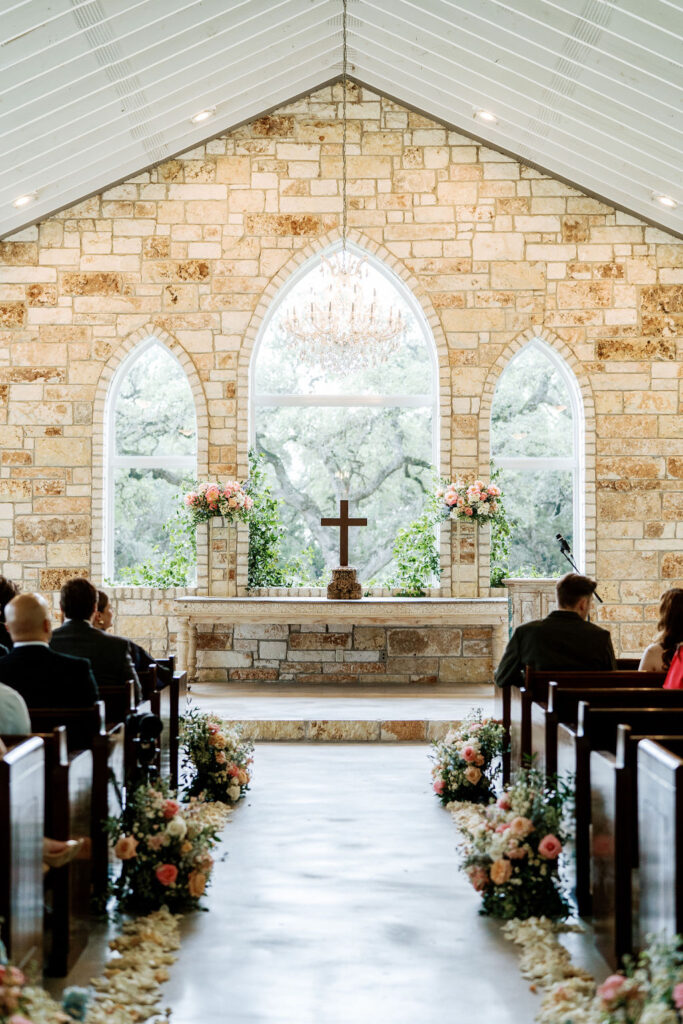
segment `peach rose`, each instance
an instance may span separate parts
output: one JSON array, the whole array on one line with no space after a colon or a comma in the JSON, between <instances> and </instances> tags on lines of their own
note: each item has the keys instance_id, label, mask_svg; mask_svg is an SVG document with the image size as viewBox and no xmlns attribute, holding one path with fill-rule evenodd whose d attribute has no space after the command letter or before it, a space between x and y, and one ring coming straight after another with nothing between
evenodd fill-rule
<instances>
[{"instance_id":1,"label":"peach rose","mask_svg":"<svg viewBox=\"0 0 683 1024\"><path fill-rule=\"evenodd\" d=\"M206 885L206 876L200 871L194 871L189 874L188 881L188 891L193 898L198 898L202 896L205 891Z\"/></svg>"},{"instance_id":2,"label":"peach rose","mask_svg":"<svg viewBox=\"0 0 683 1024\"><path fill-rule=\"evenodd\" d=\"M240 786L244 786L248 783L249 779L249 775L244 769L240 769L237 777L239 782Z\"/></svg>"},{"instance_id":3,"label":"peach rose","mask_svg":"<svg viewBox=\"0 0 683 1024\"><path fill-rule=\"evenodd\" d=\"M533 824L527 817L517 816L510 823L510 830L512 834L518 837L523 838L536 829Z\"/></svg>"},{"instance_id":4,"label":"peach rose","mask_svg":"<svg viewBox=\"0 0 683 1024\"><path fill-rule=\"evenodd\" d=\"M490 879L487 870L480 866L472 866L467 869L467 874L474 889L479 892L483 891L489 883Z\"/></svg>"},{"instance_id":5,"label":"peach rose","mask_svg":"<svg viewBox=\"0 0 683 1024\"><path fill-rule=\"evenodd\" d=\"M479 768L471 765L465 770L465 777L471 784L476 785L480 781L482 774Z\"/></svg>"},{"instance_id":6,"label":"peach rose","mask_svg":"<svg viewBox=\"0 0 683 1024\"><path fill-rule=\"evenodd\" d=\"M138 840L132 836L121 836L115 845L114 850L115 856L124 861L135 857L138 844Z\"/></svg>"},{"instance_id":7,"label":"peach rose","mask_svg":"<svg viewBox=\"0 0 683 1024\"><path fill-rule=\"evenodd\" d=\"M497 885L502 885L509 881L512 874L512 865L510 861L506 859L497 859L492 865L490 871L491 880Z\"/></svg>"},{"instance_id":8,"label":"peach rose","mask_svg":"<svg viewBox=\"0 0 683 1024\"><path fill-rule=\"evenodd\" d=\"M166 844L166 836L162 833L149 836L146 841L148 848L156 852Z\"/></svg>"},{"instance_id":9,"label":"peach rose","mask_svg":"<svg viewBox=\"0 0 683 1024\"><path fill-rule=\"evenodd\" d=\"M218 749L224 749L226 745L226 741L225 737L222 733L218 732L209 736L209 745L214 747Z\"/></svg>"},{"instance_id":10,"label":"peach rose","mask_svg":"<svg viewBox=\"0 0 683 1024\"><path fill-rule=\"evenodd\" d=\"M180 852L184 855L190 853L193 848L192 843L186 840L182 844L180 848Z\"/></svg>"},{"instance_id":11,"label":"peach rose","mask_svg":"<svg viewBox=\"0 0 683 1024\"><path fill-rule=\"evenodd\" d=\"M507 857L513 860L522 859L527 856L527 849L523 846L512 845L508 847L506 853Z\"/></svg>"},{"instance_id":12,"label":"peach rose","mask_svg":"<svg viewBox=\"0 0 683 1024\"><path fill-rule=\"evenodd\" d=\"M482 754L478 754L475 759L474 764L479 767L483 766L485 762L485 758Z\"/></svg>"},{"instance_id":13,"label":"peach rose","mask_svg":"<svg viewBox=\"0 0 683 1024\"><path fill-rule=\"evenodd\" d=\"M562 845L558 839L553 834L548 834L543 838L539 844L538 851L541 856L548 860L556 860L562 850Z\"/></svg>"},{"instance_id":14,"label":"peach rose","mask_svg":"<svg viewBox=\"0 0 683 1024\"><path fill-rule=\"evenodd\" d=\"M180 804L176 801L172 799L166 799L162 806L162 812L165 819L169 820L176 816L180 809Z\"/></svg>"},{"instance_id":15,"label":"peach rose","mask_svg":"<svg viewBox=\"0 0 683 1024\"><path fill-rule=\"evenodd\" d=\"M165 886L169 886L174 884L178 875L178 868L171 864L164 864L156 869L155 874L158 881Z\"/></svg>"},{"instance_id":16,"label":"peach rose","mask_svg":"<svg viewBox=\"0 0 683 1024\"><path fill-rule=\"evenodd\" d=\"M445 787L445 783L443 779L438 779L433 783L433 788L436 794L441 795L444 791Z\"/></svg>"},{"instance_id":17,"label":"peach rose","mask_svg":"<svg viewBox=\"0 0 683 1024\"><path fill-rule=\"evenodd\" d=\"M227 762L227 756L223 750L216 751L216 763L220 765L225 765Z\"/></svg>"}]
</instances>

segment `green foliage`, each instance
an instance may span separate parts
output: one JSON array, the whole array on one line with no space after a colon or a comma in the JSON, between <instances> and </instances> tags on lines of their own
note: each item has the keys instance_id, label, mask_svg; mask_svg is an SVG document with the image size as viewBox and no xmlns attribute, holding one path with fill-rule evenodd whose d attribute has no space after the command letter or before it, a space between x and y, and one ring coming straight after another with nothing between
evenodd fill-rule
<instances>
[{"instance_id":1,"label":"green foliage","mask_svg":"<svg viewBox=\"0 0 683 1024\"><path fill-rule=\"evenodd\" d=\"M490 587L502 587L504 579L509 576L509 563L511 536L515 524L510 520L505 503L505 495L502 491L498 505L499 509L497 514L491 521L490 583ZM502 488L500 470L495 469L492 464L491 482Z\"/></svg>"},{"instance_id":2,"label":"green foliage","mask_svg":"<svg viewBox=\"0 0 683 1024\"><path fill-rule=\"evenodd\" d=\"M400 596L424 596L426 588L437 583L441 572L439 550L438 552L436 526L442 517L441 505L433 491L425 504L422 514L406 527L398 530L392 549L395 572L383 585L400 590ZM431 469L436 480L436 471Z\"/></svg>"},{"instance_id":3,"label":"green foliage","mask_svg":"<svg viewBox=\"0 0 683 1024\"><path fill-rule=\"evenodd\" d=\"M163 523L162 530L166 538L166 545L163 549L159 544L153 546L150 556L137 564L120 568L115 581L107 581L129 586L143 586L164 589L191 585L194 580L196 571L196 537L195 530L183 508L179 509Z\"/></svg>"}]
</instances>

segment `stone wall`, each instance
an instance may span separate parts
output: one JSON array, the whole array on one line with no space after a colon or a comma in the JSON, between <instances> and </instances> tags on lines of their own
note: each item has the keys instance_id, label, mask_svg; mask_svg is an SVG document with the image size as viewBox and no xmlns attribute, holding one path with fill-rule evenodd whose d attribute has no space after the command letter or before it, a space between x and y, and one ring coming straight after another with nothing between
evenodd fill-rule
<instances>
[{"instance_id":1,"label":"stone wall","mask_svg":"<svg viewBox=\"0 0 683 1024\"><path fill-rule=\"evenodd\" d=\"M683 319L683 243L504 155L355 86L349 94L349 220L352 237L388 264L416 294L433 331L439 359L443 471L488 473L488 420L495 381L512 354L529 338L539 335L563 355L578 378L586 410L586 528L588 570L597 572L605 605L599 610L620 651L638 651L651 640L660 590L683 582L683 417L680 406L680 336ZM53 591L73 571L101 578L104 401L113 372L133 344L154 332L177 353L187 371L199 408L201 472L226 476L245 473L250 352L268 306L294 268L340 236L341 87L328 87L71 208L0 243L0 557L3 571L28 586ZM123 591L117 627L140 639L174 636L167 605ZM485 580L487 551L480 545L479 581Z\"/></svg>"},{"instance_id":2,"label":"stone wall","mask_svg":"<svg viewBox=\"0 0 683 1024\"><path fill-rule=\"evenodd\" d=\"M229 627L198 624L197 657L202 681L217 680L245 683L260 682L287 682L301 684L419 684L489 682L492 677L492 627L467 628L384 626L254 624Z\"/></svg>"}]
</instances>

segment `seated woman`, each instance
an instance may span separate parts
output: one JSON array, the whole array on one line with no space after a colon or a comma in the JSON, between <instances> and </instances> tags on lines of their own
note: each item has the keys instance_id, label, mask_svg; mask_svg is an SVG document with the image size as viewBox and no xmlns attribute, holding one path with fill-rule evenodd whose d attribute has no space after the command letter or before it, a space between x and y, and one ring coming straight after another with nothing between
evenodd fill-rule
<instances>
[{"instance_id":1,"label":"seated woman","mask_svg":"<svg viewBox=\"0 0 683 1024\"><path fill-rule=\"evenodd\" d=\"M642 657L639 667L639 671L651 671L655 672L668 671L673 656L679 644L683 642L683 588L673 588L666 591L662 596L659 609L659 619L657 625L659 633L656 641L647 647Z\"/></svg>"},{"instance_id":2,"label":"seated woman","mask_svg":"<svg viewBox=\"0 0 683 1024\"><path fill-rule=\"evenodd\" d=\"M111 628L113 621L113 610L107 594L101 590L97 591L97 608L90 621L94 627L104 632ZM155 664L154 659L139 645L128 639L130 653L136 672L144 671L148 669L150 665ZM157 665L157 679L164 679L168 674L166 667Z\"/></svg>"}]
</instances>

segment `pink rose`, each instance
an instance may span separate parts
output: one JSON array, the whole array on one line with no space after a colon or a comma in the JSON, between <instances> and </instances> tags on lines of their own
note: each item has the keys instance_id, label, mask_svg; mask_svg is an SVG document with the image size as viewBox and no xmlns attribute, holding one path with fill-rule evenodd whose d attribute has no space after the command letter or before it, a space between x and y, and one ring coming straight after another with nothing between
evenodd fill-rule
<instances>
[{"instance_id":1,"label":"pink rose","mask_svg":"<svg viewBox=\"0 0 683 1024\"><path fill-rule=\"evenodd\" d=\"M225 752L221 750L218 750L215 756L216 764L223 765L227 763L227 758Z\"/></svg>"},{"instance_id":2,"label":"pink rose","mask_svg":"<svg viewBox=\"0 0 683 1024\"><path fill-rule=\"evenodd\" d=\"M466 769L465 773L465 777L470 784L476 785L480 780L482 776L481 770L476 767L472 765Z\"/></svg>"},{"instance_id":3,"label":"pink rose","mask_svg":"<svg viewBox=\"0 0 683 1024\"><path fill-rule=\"evenodd\" d=\"M229 775L234 778L238 776L240 771L239 767L235 764L231 764L227 771Z\"/></svg>"},{"instance_id":4,"label":"pink rose","mask_svg":"<svg viewBox=\"0 0 683 1024\"><path fill-rule=\"evenodd\" d=\"M597 993L601 1000L607 1003L612 1002L619 993L626 981L624 976L617 974L612 974L597 988Z\"/></svg>"},{"instance_id":5,"label":"pink rose","mask_svg":"<svg viewBox=\"0 0 683 1024\"><path fill-rule=\"evenodd\" d=\"M471 516L473 515L473 511L471 507L470 509L469 507L464 510L466 515Z\"/></svg>"},{"instance_id":6,"label":"pink rose","mask_svg":"<svg viewBox=\"0 0 683 1024\"><path fill-rule=\"evenodd\" d=\"M562 845L558 839L553 834L548 834L543 838L539 844L538 851L541 856L549 860L556 860L562 850Z\"/></svg>"},{"instance_id":7,"label":"pink rose","mask_svg":"<svg viewBox=\"0 0 683 1024\"><path fill-rule=\"evenodd\" d=\"M32 1022L22 1015L18 1014L13 1014L9 1020L8 1024L32 1024Z\"/></svg>"},{"instance_id":8,"label":"pink rose","mask_svg":"<svg viewBox=\"0 0 683 1024\"><path fill-rule=\"evenodd\" d=\"M505 810L510 810L511 806L509 794L504 793L497 799L497 805L500 809Z\"/></svg>"},{"instance_id":9,"label":"pink rose","mask_svg":"<svg viewBox=\"0 0 683 1024\"><path fill-rule=\"evenodd\" d=\"M533 823L527 817L516 816L510 823L510 830L512 834L518 837L523 838L535 830Z\"/></svg>"},{"instance_id":10,"label":"pink rose","mask_svg":"<svg viewBox=\"0 0 683 1024\"><path fill-rule=\"evenodd\" d=\"M683 983L678 983L674 988L672 993L672 997L675 1005L679 1010L683 1009Z\"/></svg>"},{"instance_id":11,"label":"pink rose","mask_svg":"<svg viewBox=\"0 0 683 1024\"><path fill-rule=\"evenodd\" d=\"M527 849L522 846L513 846L507 848L506 854L509 858L513 860L522 859L527 856Z\"/></svg>"},{"instance_id":12,"label":"pink rose","mask_svg":"<svg viewBox=\"0 0 683 1024\"><path fill-rule=\"evenodd\" d=\"M178 870L176 866L167 863L162 865L156 869L155 874L158 881L165 886L169 886L174 884L178 875Z\"/></svg>"},{"instance_id":13,"label":"pink rose","mask_svg":"<svg viewBox=\"0 0 683 1024\"><path fill-rule=\"evenodd\" d=\"M166 833L157 833L159 834L148 836L146 841L148 848L157 853L166 843Z\"/></svg>"},{"instance_id":14,"label":"pink rose","mask_svg":"<svg viewBox=\"0 0 683 1024\"><path fill-rule=\"evenodd\" d=\"M219 731L219 727L217 724L211 723L208 726L208 731L210 735L214 735Z\"/></svg>"},{"instance_id":15,"label":"pink rose","mask_svg":"<svg viewBox=\"0 0 683 1024\"><path fill-rule=\"evenodd\" d=\"M465 761L469 763L474 763L478 754L472 746L468 745L462 749L462 756Z\"/></svg>"},{"instance_id":16,"label":"pink rose","mask_svg":"<svg viewBox=\"0 0 683 1024\"><path fill-rule=\"evenodd\" d=\"M445 787L445 783L443 779L437 779L433 785L434 790L437 795L441 795L444 791Z\"/></svg>"},{"instance_id":17,"label":"pink rose","mask_svg":"<svg viewBox=\"0 0 683 1024\"><path fill-rule=\"evenodd\" d=\"M213 484L206 488L205 496L208 502L217 502L221 494L220 490L218 486Z\"/></svg>"},{"instance_id":18,"label":"pink rose","mask_svg":"<svg viewBox=\"0 0 683 1024\"><path fill-rule=\"evenodd\" d=\"M508 859L497 859L492 865L490 871L491 880L497 885L502 885L509 881L512 874L512 865Z\"/></svg>"},{"instance_id":19,"label":"pink rose","mask_svg":"<svg viewBox=\"0 0 683 1024\"><path fill-rule=\"evenodd\" d=\"M196 492L191 491L185 495L185 499L184 499L186 506L190 507L196 503L198 499Z\"/></svg>"},{"instance_id":20,"label":"pink rose","mask_svg":"<svg viewBox=\"0 0 683 1024\"><path fill-rule=\"evenodd\" d=\"M487 870L480 866L471 866L467 871L468 876L473 887L476 891L481 892L488 886L490 879Z\"/></svg>"},{"instance_id":21,"label":"pink rose","mask_svg":"<svg viewBox=\"0 0 683 1024\"><path fill-rule=\"evenodd\" d=\"M162 812L165 819L169 820L177 815L180 809L180 804L176 801L172 799L166 799L162 806Z\"/></svg>"},{"instance_id":22,"label":"pink rose","mask_svg":"<svg viewBox=\"0 0 683 1024\"><path fill-rule=\"evenodd\" d=\"M495 832L501 834L510 829L510 823L501 823L496 827Z\"/></svg>"},{"instance_id":23,"label":"pink rose","mask_svg":"<svg viewBox=\"0 0 683 1024\"><path fill-rule=\"evenodd\" d=\"M118 840L114 848L115 856L120 860L124 861L135 857L138 844L138 840L132 836L121 836Z\"/></svg>"}]
</instances>

